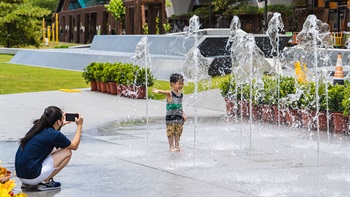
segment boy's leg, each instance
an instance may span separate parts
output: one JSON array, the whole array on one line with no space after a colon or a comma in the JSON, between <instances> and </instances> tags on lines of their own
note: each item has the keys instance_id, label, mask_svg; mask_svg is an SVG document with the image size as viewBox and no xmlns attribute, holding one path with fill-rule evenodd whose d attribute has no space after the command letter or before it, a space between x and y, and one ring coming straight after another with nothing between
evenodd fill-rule
<instances>
[{"instance_id":1,"label":"boy's leg","mask_svg":"<svg viewBox=\"0 0 350 197\"><path fill-rule=\"evenodd\" d=\"M180 138L182 134L183 126L182 124L178 124L176 125L175 134L175 148L178 152L179 151L181 150L179 145L180 141Z\"/></svg>"},{"instance_id":2,"label":"boy's leg","mask_svg":"<svg viewBox=\"0 0 350 197\"><path fill-rule=\"evenodd\" d=\"M168 141L170 150L174 149L173 136L168 136Z\"/></svg>"},{"instance_id":3,"label":"boy's leg","mask_svg":"<svg viewBox=\"0 0 350 197\"><path fill-rule=\"evenodd\" d=\"M175 137L174 128L174 124L167 124L167 134L169 146L169 148L172 152L173 151L175 147L174 146L174 135Z\"/></svg>"}]
</instances>

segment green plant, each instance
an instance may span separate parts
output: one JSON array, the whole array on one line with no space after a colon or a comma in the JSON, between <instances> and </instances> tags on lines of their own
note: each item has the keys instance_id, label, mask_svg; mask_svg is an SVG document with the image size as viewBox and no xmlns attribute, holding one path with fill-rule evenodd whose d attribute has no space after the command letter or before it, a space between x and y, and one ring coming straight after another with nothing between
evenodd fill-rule
<instances>
[{"instance_id":1,"label":"green plant","mask_svg":"<svg viewBox=\"0 0 350 197\"><path fill-rule=\"evenodd\" d=\"M344 90L344 97L342 101L342 106L344 109L344 115L350 115L350 86L346 86L346 88Z\"/></svg>"},{"instance_id":2,"label":"green plant","mask_svg":"<svg viewBox=\"0 0 350 197\"><path fill-rule=\"evenodd\" d=\"M225 11L224 12L225 15L234 15L251 14L258 14L258 13L262 14L263 12L260 10L259 10L257 6L254 6L246 4L242 4L236 7L232 7L230 8Z\"/></svg>"},{"instance_id":3,"label":"green plant","mask_svg":"<svg viewBox=\"0 0 350 197\"><path fill-rule=\"evenodd\" d=\"M298 102L298 106L302 109L313 109L315 108L314 105L316 97L315 94L316 90L315 88L315 84L314 82L310 82L308 83L304 83L300 85L299 91L302 92L299 98Z\"/></svg>"},{"instance_id":4,"label":"green plant","mask_svg":"<svg viewBox=\"0 0 350 197\"><path fill-rule=\"evenodd\" d=\"M155 79L149 68L139 67L140 66L135 66L134 68L136 78L135 79L135 85L141 86L145 86L146 84L146 72L147 74L147 85L148 87L153 86Z\"/></svg>"},{"instance_id":5,"label":"green plant","mask_svg":"<svg viewBox=\"0 0 350 197\"><path fill-rule=\"evenodd\" d=\"M169 33L171 29L171 25L167 19L163 25L163 27L166 33Z\"/></svg>"},{"instance_id":6,"label":"green plant","mask_svg":"<svg viewBox=\"0 0 350 197\"><path fill-rule=\"evenodd\" d=\"M166 0L165 3L166 7L172 7L172 4L170 0Z\"/></svg>"},{"instance_id":7,"label":"green plant","mask_svg":"<svg viewBox=\"0 0 350 197\"><path fill-rule=\"evenodd\" d=\"M278 88L277 86L278 84L276 79L271 77L265 77L263 78L264 86L264 96L262 102L264 104L268 104L268 105L272 104L273 105L277 104L277 99L275 98L278 98L277 92Z\"/></svg>"},{"instance_id":8,"label":"green plant","mask_svg":"<svg viewBox=\"0 0 350 197\"><path fill-rule=\"evenodd\" d=\"M110 70L113 65L111 63L107 62L108 63L104 63L102 72L101 73L101 81L106 83L109 82L116 80L113 77L111 72L110 71Z\"/></svg>"},{"instance_id":9,"label":"green plant","mask_svg":"<svg viewBox=\"0 0 350 197\"><path fill-rule=\"evenodd\" d=\"M144 34L148 34L148 24L146 23L144 23L142 27L143 31Z\"/></svg>"},{"instance_id":10,"label":"green plant","mask_svg":"<svg viewBox=\"0 0 350 197\"><path fill-rule=\"evenodd\" d=\"M225 80L221 83L219 89L220 87L220 92L223 97L231 100L232 99L234 98L235 92L236 84L234 76L230 76L229 78Z\"/></svg>"},{"instance_id":11,"label":"green plant","mask_svg":"<svg viewBox=\"0 0 350 197\"><path fill-rule=\"evenodd\" d=\"M320 84L319 85L318 91L319 99L319 111L326 111L328 107L327 100L328 100L327 97L328 96L327 93L329 90L331 86L332 85L328 82Z\"/></svg>"},{"instance_id":12,"label":"green plant","mask_svg":"<svg viewBox=\"0 0 350 197\"><path fill-rule=\"evenodd\" d=\"M295 79L293 77L289 76L280 76L280 84L279 82L280 90L280 98L283 98L290 94L295 94L296 90L295 85Z\"/></svg>"},{"instance_id":13,"label":"green plant","mask_svg":"<svg viewBox=\"0 0 350 197\"><path fill-rule=\"evenodd\" d=\"M87 84L92 81L95 81L96 80L95 75L96 64L98 63L95 62L93 62L91 63L83 69L82 76Z\"/></svg>"},{"instance_id":14,"label":"green plant","mask_svg":"<svg viewBox=\"0 0 350 197\"><path fill-rule=\"evenodd\" d=\"M118 84L129 85L134 83L135 77L134 73L133 66L134 65L130 64L124 63L126 64L121 64L116 75L115 80Z\"/></svg>"},{"instance_id":15,"label":"green plant","mask_svg":"<svg viewBox=\"0 0 350 197\"><path fill-rule=\"evenodd\" d=\"M70 46L61 44L54 47L54 48L58 49L63 48L70 48L68 47Z\"/></svg>"},{"instance_id":16,"label":"green plant","mask_svg":"<svg viewBox=\"0 0 350 197\"><path fill-rule=\"evenodd\" d=\"M109 76L110 74L109 78L111 82L116 82L116 77L120 71L122 64L121 62L116 62L114 63L108 68Z\"/></svg>"},{"instance_id":17,"label":"green plant","mask_svg":"<svg viewBox=\"0 0 350 197\"><path fill-rule=\"evenodd\" d=\"M344 85L340 85L336 84L331 86L328 92L328 103L330 112L343 112L344 110L344 106L343 108L342 102L344 99L344 93L345 87Z\"/></svg>"},{"instance_id":18,"label":"green plant","mask_svg":"<svg viewBox=\"0 0 350 197\"><path fill-rule=\"evenodd\" d=\"M259 81L253 80L252 87L252 103L255 105L259 105L263 103L264 102L265 94L263 81Z\"/></svg>"},{"instance_id":19,"label":"green plant","mask_svg":"<svg viewBox=\"0 0 350 197\"><path fill-rule=\"evenodd\" d=\"M105 5L105 8L107 8L108 12L112 13L112 14L117 20L121 19L125 16L126 10L125 5L124 7L124 2L121 0L112 0L108 3L110 4Z\"/></svg>"},{"instance_id":20,"label":"green plant","mask_svg":"<svg viewBox=\"0 0 350 197\"><path fill-rule=\"evenodd\" d=\"M100 81L102 81L103 71L103 63L96 63L95 65L94 76L95 80Z\"/></svg>"},{"instance_id":21,"label":"green plant","mask_svg":"<svg viewBox=\"0 0 350 197\"><path fill-rule=\"evenodd\" d=\"M279 103L285 107L290 108L297 108L298 106L299 99L297 94L296 93L296 83L294 78L290 76L280 76L279 81L279 83L277 78L277 84L280 84L279 85L279 97L277 94L275 99L278 100Z\"/></svg>"}]
</instances>

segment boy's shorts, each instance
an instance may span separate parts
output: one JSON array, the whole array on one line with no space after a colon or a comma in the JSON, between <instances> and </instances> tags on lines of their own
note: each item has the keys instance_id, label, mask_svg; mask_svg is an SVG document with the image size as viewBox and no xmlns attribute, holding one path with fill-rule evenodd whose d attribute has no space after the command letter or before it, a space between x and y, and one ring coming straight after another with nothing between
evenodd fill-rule
<instances>
[{"instance_id":1,"label":"boy's shorts","mask_svg":"<svg viewBox=\"0 0 350 197\"><path fill-rule=\"evenodd\" d=\"M37 177L33 179L28 179L20 178L18 177L21 182L25 184L32 185L36 185L48 178L53 172L56 168L54 168L54 164L53 159L51 155L48 155L45 159L42 164L41 174Z\"/></svg>"},{"instance_id":2,"label":"boy's shorts","mask_svg":"<svg viewBox=\"0 0 350 197\"><path fill-rule=\"evenodd\" d=\"M173 124L166 124L166 127L167 137L173 136L180 137L182 135L183 125L184 124L175 123L171 123Z\"/></svg>"}]
</instances>

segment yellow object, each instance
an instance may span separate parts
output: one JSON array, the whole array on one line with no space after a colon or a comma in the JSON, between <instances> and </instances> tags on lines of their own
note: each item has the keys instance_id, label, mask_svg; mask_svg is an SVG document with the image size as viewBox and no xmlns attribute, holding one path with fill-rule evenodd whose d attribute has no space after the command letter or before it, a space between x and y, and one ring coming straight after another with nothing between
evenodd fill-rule
<instances>
[{"instance_id":1,"label":"yellow object","mask_svg":"<svg viewBox=\"0 0 350 197\"><path fill-rule=\"evenodd\" d=\"M323 0L318 0L318 7L325 7L325 1Z\"/></svg>"},{"instance_id":2,"label":"yellow object","mask_svg":"<svg viewBox=\"0 0 350 197\"><path fill-rule=\"evenodd\" d=\"M329 8L332 9L337 9L338 5L338 3L336 2L329 2Z\"/></svg>"},{"instance_id":3,"label":"yellow object","mask_svg":"<svg viewBox=\"0 0 350 197\"><path fill-rule=\"evenodd\" d=\"M341 32L334 32L332 33L333 41L333 46L336 47L340 47L344 45L342 45L343 33Z\"/></svg>"},{"instance_id":4,"label":"yellow object","mask_svg":"<svg viewBox=\"0 0 350 197\"><path fill-rule=\"evenodd\" d=\"M55 25L56 23L56 29L55 27L56 31L56 45L58 45L58 39L59 41L58 36L59 36L58 31L58 13L56 13L56 20Z\"/></svg>"},{"instance_id":5,"label":"yellow object","mask_svg":"<svg viewBox=\"0 0 350 197\"><path fill-rule=\"evenodd\" d=\"M55 41L55 25L53 22L52 27L52 32L51 30L52 37L52 41L54 45Z\"/></svg>"},{"instance_id":6,"label":"yellow object","mask_svg":"<svg viewBox=\"0 0 350 197\"><path fill-rule=\"evenodd\" d=\"M297 78L297 79L300 84L305 83L307 82L307 78L306 80L308 69L307 71L306 64L301 65L301 64L299 61L295 63L295 71Z\"/></svg>"},{"instance_id":7,"label":"yellow object","mask_svg":"<svg viewBox=\"0 0 350 197\"><path fill-rule=\"evenodd\" d=\"M75 89L59 89L60 91L67 92L81 92L81 90Z\"/></svg>"},{"instance_id":8,"label":"yellow object","mask_svg":"<svg viewBox=\"0 0 350 197\"><path fill-rule=\"evenodd\" d=\"M43 38L43 42L44 44L46 40L45 39L45 33L46 35L45 26L45 21L43 17L42 22L42 34Z\"/></svg>"},{"instance_id":9,"label":"yellow object","mask_svg":"<svg viewBox=\"0 0 350 197\"><path fill-rule=\"evenodd\" d=\"M50 26L47 27L47 32L48 44L50 43Z\"/></svg>"}]
</instances>

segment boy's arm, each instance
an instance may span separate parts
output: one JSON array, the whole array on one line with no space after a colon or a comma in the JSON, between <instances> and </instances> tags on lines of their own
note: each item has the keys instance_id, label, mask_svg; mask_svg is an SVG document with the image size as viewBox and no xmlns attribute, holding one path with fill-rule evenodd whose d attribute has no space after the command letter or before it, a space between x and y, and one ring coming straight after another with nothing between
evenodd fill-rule
<instances>
[{"instance_id":1,"label":"boy's arm","mask_svg":"<svg viewBox=\"0 0 350 197\"><path fill-rule=\"evenodd\" d=\"M171 100L171 91L169 90L163 90L153 89L152 91L153 93L157 93L161 94L166 95L166 98L167 102L171 102L172 98Z\"/></svg>"},{"instance_id":2,"label":"boy's arm","mask_svg":"<svg viewBox=\"0 0 350 197\"><path fill-rule=\"evenodd\" d=\"M169 90L165 90L153 89L152 91L153 93L157 93L165 95L168 95L166 96L170 95L170 91Z\"/></svg>"}]
</instances>

